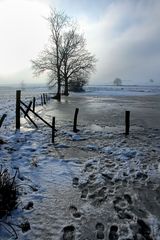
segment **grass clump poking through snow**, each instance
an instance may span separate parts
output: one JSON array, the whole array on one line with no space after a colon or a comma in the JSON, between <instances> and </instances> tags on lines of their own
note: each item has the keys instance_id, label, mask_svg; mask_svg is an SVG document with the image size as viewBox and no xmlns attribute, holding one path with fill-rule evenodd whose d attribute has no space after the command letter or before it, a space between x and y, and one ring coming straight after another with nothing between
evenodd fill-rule
<instances>
[{"instance_id":1,"label":"grass clump poking through snow","mask_svg":"<svg viewBox=\"0 0 160 240\"><path fill-rule=\"evenodd\" d=\"M4 216L8 214L10 211L14 209L17 203L18 193L16 186L15 180L17 172L16 172L14 176L12 178L11 176L8 170L9 169L3 169L2 165L1 167L0 165L0 219Z\"/></svg>"}]
</instances>

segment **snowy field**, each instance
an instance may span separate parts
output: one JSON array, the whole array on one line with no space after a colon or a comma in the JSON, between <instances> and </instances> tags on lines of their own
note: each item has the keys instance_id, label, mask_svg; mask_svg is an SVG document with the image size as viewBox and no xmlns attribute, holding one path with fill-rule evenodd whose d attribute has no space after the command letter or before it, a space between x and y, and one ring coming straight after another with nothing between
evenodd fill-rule
<instances>
[{"instance_id":1,"label":"snowy field","mask_svg":"<svg viewBox=\"0 0 160 240\"><path fill-rule=\"evenodd\" d=\"M63 97L61 103L52 100L42 107L40 103L40 94L47 91L47 89L27 89L22 92L22 100L27 103L35 96L37 104L36 111L51 124L52 116L56 116L56 126L57 130L55 144L51 144L51 129L45 125L31 114L30 115L38 125L38 130L21 116L21 131L15 133L15 89L0 89L0 116L6 112L7 116L0 130L0 138L6 142L0 145L0 161L3 166L9 168L13 174L18 170L17 182L20 193L18 207L6 218L0 221L0 239L15 239L15 235L10 227L8 232L1 222L9 222L16 231L19 239L24 240L46 239L51 240L88 240L105 239L114 240L118 239L127 240L160 240L160 126L159 122L160 116L160 87L96 87L87 88L85 93ZM124 114L126 110L131 110L131 119L130 136L124 137ZM72 132L73 115L76 107L79 107L78 126L80 131L76 134ZM22 232L19 226L27 220L30 224L31 229L26 232ZM31 208L27 207L29 202L34 202Z\"/></svg>"},{"instance_id":2,"label":"snowy field","mask_svg":"<svg viewBox=\"0 0 160 240\"><path fill-rule=\"evenodd\" d=\"M105 85L99 86L101 85L97 85L93 86L88 86L85 88L86 92L85 93L86 95L97 96L139 96L148 95L159 94L160 92L160 86L128 86L130 85L118 86Z\"/></svg>"}]
</instances>

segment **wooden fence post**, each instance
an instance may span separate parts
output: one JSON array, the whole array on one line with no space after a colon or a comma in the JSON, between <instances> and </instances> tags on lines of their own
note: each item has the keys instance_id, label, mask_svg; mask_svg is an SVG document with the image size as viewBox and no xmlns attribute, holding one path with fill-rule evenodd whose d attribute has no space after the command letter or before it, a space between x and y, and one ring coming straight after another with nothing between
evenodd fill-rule
<instances>
[{"instance_id":1,"label":"wooden fence post","mask_svg":"<svg viewBox=\"0 0 160 240\"><path fill-rule=\"evenodd\" d=\"M46 102L45 95L43 92L43 101L46 106Z\"/></svg>"},{"instance_id":2,"label":"wooden fence post","mask_svg":"<svg viewBox=\"0 0 160 240\"><path fill-rule=\"evenodd\" d=\"M35 113L35 101L36 101L35 97L33 97L33 110Z\"/></svg>"},{"instance_id":3,"label":"wooden fence post","mask_svg":"<svg viewBox=\"0 0 160 240\"><path fill-rule=\"evenodd\" d=\"M79 109L80 108L76 108L75 111L74 118L73 131L73 132L77 133L75 132L78 132L77 125L77 120Z\"/></svg>"},{"instance_id":4,"label":"wooden fence post","mask_svg":"<svg viewBox=\"0 0 160 240\"><path fill-rule=\"evenodd\" d=\"M21 90L17 90L16 93L16 130L20 129L20 108L21 94Z\"/></svg>"},{"instance_id":5,"label":"wooden fence post","mask_svg":"<svg viewBox=\"0 0 160 240\"><path fill-rule=\"evenodd\" d=\"M47 125L51 128L52 128L52 125L50 124L41 117L40 118L40 114L39 116L36 112L32 112L34 111L30 108L30 110L28 111L30 111L37 117ZM27 108L28 110L28 106L22 101L21 100L21 104ZM56 129L55 130L56 132Z\"/></svg>"},{"instance_id":6,"label":"wooden fence post","mask_svg":"<svg viewBox=\"0 0 160 240\"><path fill-rule=\"evenodd\" d=\"M125 114L125 135L129 135L130 121L130 111L126 111Z\"/></svg>"},{"instance_id":7,"label":"wooden fence post","mask_svg":"<svg viewBox=\"0 0 160 240\"><path fill-rule=\"evenodd\" d=\"M41 104L43 107L43 98L41 94Z\"/></svg>"},{"instance_id":8,"label":"wooden fence post","mask_svg":"<svg viewBox=\"0 0 160 240\"><path fill-rule=\"evenodd\" d=\"M52 120L52 143L55 143L55 117L53 117Z\"/></svg>"}]
</instances>

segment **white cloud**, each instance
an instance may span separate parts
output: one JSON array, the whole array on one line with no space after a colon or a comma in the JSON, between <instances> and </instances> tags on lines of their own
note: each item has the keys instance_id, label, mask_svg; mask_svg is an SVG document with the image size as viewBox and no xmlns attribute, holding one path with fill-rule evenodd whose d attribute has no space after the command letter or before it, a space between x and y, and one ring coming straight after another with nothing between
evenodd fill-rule
<instances>
[{"instance_id":1,"label":"white cloud","mask_svg":"<svg viewBox=\"0 0 160 240\"><path fill-rule=\"evenodd\" d=\"M0 74L6 74L18 71L26 67L30 64L30 59L40 51L43 47L45 42L47 42L49 32L47 24L42 17L48 15L49 9L46 4L36 1L31 2L30 0L5 0L0 3L0 31L1 35L0 40Z\"/></svg>"},{"instance_id":2,"label":"white cloud","mask_svg":"<svg viewBox=\"0 0 160 240\"><path fill-rule=\"evenodd\" d=\"M88 40L88 45L91 50L96 53L97 57L99 60L97 64L97 74L93 77L94 81L99 81L105 83L111 82L116 77L121 77L132 81L132 83L137 83L138 81L147 82L149 78L153 78L159 83L160 83L159 79L160 71L158 66L160 61L160 49L159 45L160 39L160 18L159 13L160 5L160 1L127 1L114 1L107 9L103 16L94 22L94 21L84 17L81 25L85 32Z\"/></svg>"}]
</instances>

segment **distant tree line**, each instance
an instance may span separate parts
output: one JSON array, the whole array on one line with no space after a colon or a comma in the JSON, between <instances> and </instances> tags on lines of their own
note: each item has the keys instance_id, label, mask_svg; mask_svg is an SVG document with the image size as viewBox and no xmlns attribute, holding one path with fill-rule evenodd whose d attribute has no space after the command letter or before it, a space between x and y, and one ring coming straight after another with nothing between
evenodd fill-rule
<instances>
[{"instance_id":1,"label":"distant tree line","mask_svg":"<svg viewBox=\"0 0 160 240\"><path fill-rule=\"evenodd\" d=\"M123 82L121 78L115 78L113 82L114 85L117 86L121 86ZM149 81L152 85L154 82L154 80L153 79L149 79Z\"/></svg>"},{"instance_id":2,"label":"distant tree line","mask_svg":"<svg viewBox=\"0 0 160 240\"><path fill-rule=\"evenodd\" d=\"M50 36L50 40L48 46L44 48L42 52L38 56L38 57L32 60L32 65L35 76L42 73L47 72L49 77L48 85L51 87L57 86L57 92L55 98L60 99L61 93L63 88L63 94L67 96L69 95L69 90L76 91L83 91L83 86L87 83L91 73L95 70L96 59L94 55L89 52L86 47L86 40L83 35L79 33L77 24L72 21L69 17L62 12L59 12L55 10L51 10L50 16L46 19L49 23L51 35Z\"/></svg>"}]
</instances>

